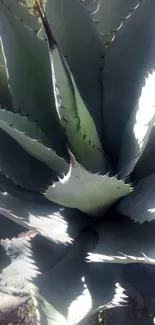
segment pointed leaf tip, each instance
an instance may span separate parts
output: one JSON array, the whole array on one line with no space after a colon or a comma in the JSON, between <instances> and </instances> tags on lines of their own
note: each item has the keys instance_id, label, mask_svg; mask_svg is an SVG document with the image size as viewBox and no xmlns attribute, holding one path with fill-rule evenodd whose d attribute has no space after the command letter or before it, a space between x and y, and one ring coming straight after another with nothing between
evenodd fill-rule
<instances>
[{"instance_id":1,"label":"pointed leaf tip","mask_svg":"<svg viewBox=\"0 0 155 325\"><path fill-rule=\"evenodd\" d=\"M123 180L118 180L117 177L110 177L106 175L93 174L89 172L76 162L73 166L70 164L70 169L67 175L63 179L59 179L59 181L52 186L47 189L45 196L48 199L55 202L72 208L76 208L93 216L100 215L110 206L114 203L121 197L126 195L130 193L132 189L129 184L125 184Z\"/></svg>"},{"instance_id":2,"label":"pointed leaf tip","mask_svg":"<svg viewBox=\"0 0 155 325\"><path fill-rule=\"evenodd\" d=\"M46 33L49 45L51 62L52 72L52 76L55 99L56 106L57 110L62 126L65 130L69 145L73 153L78 161L86 168L93 171L97 172L103 169L105 174L107 168L105 158L95 124L80 94L75 82L74 78L64 57L54 38L53 34L51 30L47 19L45 13L42 13L40 9L38 9L40 13Z\"/></svg>"}]
</instances>

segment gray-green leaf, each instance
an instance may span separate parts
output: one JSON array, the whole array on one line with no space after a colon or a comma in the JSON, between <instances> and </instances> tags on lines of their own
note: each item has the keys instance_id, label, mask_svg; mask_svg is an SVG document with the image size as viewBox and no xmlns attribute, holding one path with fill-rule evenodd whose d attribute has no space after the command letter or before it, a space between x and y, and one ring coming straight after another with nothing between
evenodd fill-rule
<instances>
[{"instance_id":1,"label":"gray-green leaf","mask_svg":"<svg viewBox=\"0 0 155 325\"><path fill-rule=\"evenodd\" d=\"M45 194L45 197L50 200L55 202L72 208L76 208L93 216L100 215L119 199L124 196L130 193L131 189L129 184L125 184L123 180L118 180L117 177L110 177L107 175L92 174L86 170L75 161L74 157L72 157L72 161L69 172L66 176L48 188Z\"/></svg>"},{"instance_id":2,"label":"gray-green leaf","mask_svg":"<svg viewBox=\"0 0 155 325\"><path fill-rule=\"evenodd\" d=\"M9 77L10 89L12 97L14 111L27 116L32 121L37 121L39 126L47 137L50 144L62 157L64 153L67 157L67 150L65 145L64 134L56 111L51 76L51 68L48 50L46 42L38 38L33 31L29 30L19 19L14 17L12 13L0 1L0 33L2 40L7 66Z\"/></svg>"},{"instance_id":3,"label":"gray-green leaf","mask_svg":"<svg viewBox=\"0 0 155 325\"><path fill-rule=\"evenodd\" d=\"M115 37L116 32L117 32L123 23L126 17L126 20L130 15L134 9L135 7L139 5L139 0L129 0L131 1L125 0L99 0L95 1L85 0L84 3L86 2L87 6L91 9L91 16L94 21L95 19L97 29L102 36L102 40L104 45L105 45L112 41Z\"/></svg>"},{"instance_id":4,"label":"gray-green leaf","mask_svg":"<svg viewBox=\"0 0 155 325\"><path fill-rule=\"evenodd\" d=\"M67 173L69 166L64 159L59 157L54 151L46 146L47 142L46 138L35 122L29 121L27 117L4 110L0 110L0 128L2 129L18 142L28 153L34 156L41 161L47 165L51 168L58 172Z\"/></svg>"},{"instance_id":5,"label":"gray-green leaf","mask_svg":"<svg viewBox=\"0 0 155 325\"><path fill-rule=\"evenodd\" d=\"M51 57L52 69L53 83L55 96L56 106L59 113L60 118L63 128L65 129L71 151L72 151L79 163L89 170L97 172L102 172L106 173L108 171L105 160L106 160L104 154L98 134L93 120L89 113L86 106L83 101L78 90L73 76L65 60L57 46L53 47Z\"/></svg>"},{"instance_id":6,"label":"gray-green leaf","mask_svg":"<svg viewBox=\"0 0 155 325\"><path fill-rule=\"evenodd\" d=\"M29 28L35 31L38 31L40 27L40 24L36 16L32 15L24 5L19 3L18 0L1 0L1 1L5 6L9 8L9 9L12 13L15 16L24 24Z\"/></svg>"},{"instance_id":7,"label":"gray-green leaf","mask_svg":"<svg viewBox=\"0 0 155 325\"><path fill-rule=\"evenodd\" d=\"M115 213L110 212L109 215L109 222L105 224L104 222L98 226L94 227L98 235L98 241L96 246L94 250L89 255L88 259L93 262L116 263L126 264L127 263L138 263L155 264L155 244L154 240L155 222L151 221L150 223L146 222L142 224L136 223L128 218L127 215L122 215ZM132 206L136 207L135 201ZM110 220L111 216L113 220ZM143 200L143 198L140 199Z\"/></svg>"},{"instance_id":8,"label":"gray-green leaf","mask_svg":"<svg viewBox=\"0 0 155 325\"><path fill-rule=\"evenodd\" d=\"M155 185L155 174L152 174L147 177L143 179L136 183L134 191L127 197L122 199L119 204L117 208L117 211L129 217L135 222L143 223L143 222L147 221L149 222L155 219L155 191L154 193Z\"/></svg>"},{"instance_id":9,"label":"gray-green leaf","mask_svg":"<svg viewBox=\"0 0 155 325\"><path fill-rule=\"evenodd\" d=\"M155 26L155 2L152 0L144 0L139 2L139 5L124 22L117 34L115 39L109 46L105 56L105 67L103 75L103 88L104 94L103 117L103 129L105 134L104 143L107 152L113 158L113 164L116 168L116 172L121 172L117 170L117 166L120 155L122 145L122 141L124 133L131 116L135 113L137 102L141 95L142 88L144 85L144 80L148 72L155 68L155 36L154 32Z\"/></svg>"},{"instance_id":10,"label":"gray-green leaf","mask_svg":"<svg viewBox=\"0 0 155 325\"><path fill-rule=\"evenodd\" d=\"M37 203L31 202L25 198L21 199L12 196L5 192L6 193L0 193L0 214L25 227L38 233L47 238L56 242L69 243L76 237L80 230L89 225L91 221L88 217L81 213L77 210L73 210L64 208L53 203L46 202L42 203L38 195Z\"/></svg>"},{"instance_id":11,"label":"gray-green leaf","mask_svg":"<svg viewBox=\"0 0 155 325\"><path fill-rule=\"evenodd\" d=\"M102 92L102 88L100 84L101 78L101 68L103 68L103 58L104 50L99 35L93 22L88 12L81 1L77 0L48 0L46 4L46 13L52 31L56 40L66 59L75 79L75 81L82 97L95 123L98 132L101 137L102 130L102 114L101 110Z\"/></svg>"}]
</instances>

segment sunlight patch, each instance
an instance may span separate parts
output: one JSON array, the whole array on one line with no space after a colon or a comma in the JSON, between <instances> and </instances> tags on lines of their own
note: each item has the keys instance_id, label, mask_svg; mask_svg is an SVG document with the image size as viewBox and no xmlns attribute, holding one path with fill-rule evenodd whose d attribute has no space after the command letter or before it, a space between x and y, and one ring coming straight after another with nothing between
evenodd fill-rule
<instances>
[{"instance_id":1,"label":"sunlight patch","mask_svg":"<svg viewBox=\"0 0 155 325\"><path fill-rule=\"evenodd\" d=\"M139 108L136 114L136 123L134 127L134 131L135 137L140 147L140 149L143 145L144 139L148 129L150 123L155 113L155 95L154 91L155 79L155 73L153 70L152 74L148 74L148 76L145 80L145 86L143 87L141 96L139 100Z\"/></svg>"},{"instance_id":2,"label":"sunlight patch","mask_svg":"<svg viewBox=\"0 0 155 325\"><path fill-rule=\"evenodd\" d=\"M86 283L84 283L85 279L84 277L81 279L84 284L84 289L82 293L77 299L72 302L69 308L68 313L68 325L75 325L83 319L88 313L91 309L92 307L92 301L91 296L87 287Z\"/></svg>"}]
</instances>

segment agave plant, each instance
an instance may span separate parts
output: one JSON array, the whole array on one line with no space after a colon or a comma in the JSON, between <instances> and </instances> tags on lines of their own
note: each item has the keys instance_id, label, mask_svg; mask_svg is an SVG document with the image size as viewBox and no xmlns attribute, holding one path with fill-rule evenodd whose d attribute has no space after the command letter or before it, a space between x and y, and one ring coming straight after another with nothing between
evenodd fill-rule
<instances>
[{"instance_id":1,"label":"agave plant","mask_svg":"<svg viewBox=\"0 0 155 325\"><path fill-rule=\"evenodd\" d=\"M45 7L40 3L36 2L41 23L15 0L0 0L0 34L1 38L0 57L0 187L0 288L1 292L21 294L25 289L32 296L37 312L38 324L75 324L97 311L126 304L126 296L121 284L121 273L129 263L155 264L155 167L154 163L155 149L154 145L155 135L155 0L149 0L47 0Z\"/></svg>"}]
</instances>

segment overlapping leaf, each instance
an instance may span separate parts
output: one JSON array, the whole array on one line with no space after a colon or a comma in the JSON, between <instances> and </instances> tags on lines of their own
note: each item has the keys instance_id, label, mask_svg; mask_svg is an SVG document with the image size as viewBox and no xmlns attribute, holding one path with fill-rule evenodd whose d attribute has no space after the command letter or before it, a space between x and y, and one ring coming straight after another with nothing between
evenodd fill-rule
<instances>
[{"instance_id":1,"label":"overlapping leaf","mask_svg":"<svg viewBox=\"0 0 155 325\"><path fill-rule=\"evenodd\" d=\"M84 289L84 285L81 280L84 274L86 266L85 257L88 248L92 248L94 244L94 234L84 232L76 241L72 248L68 248L52 244L48 246L48 241L37 236L35 237L26 235L22 238L14 239L11 241L7 240L2 243L12 261L12 263L5 269L1 275L1 286L5 283L6 287L3 290L14 288L15 290L23 288L29 290L35 301L35 306L37 310L38 323L51 324L59 323L62 324L75 324L76 317L80 317L82 307L87 311L87 306L81 302L80 308L75 310L74 300L80 295L81 296ZM10 280L9 274L12 275Z\"/></svg>"},{"instance_id":2,"label":"overlapping leaf","mask_svg":"<svg viewBox=\"0 0 155 325\"><path fill-rule=\"evenodd\" d=\"M51 31L47 20L41 12L43 22L47 36L49 44L51 61L52 69L52 75L55 98L56 106L62 125L65 130L68 140L69 145L77 160L85 167L89 170L97 171L102 171L106 172L107 168L100 140L94 123L92 118L89 113L82 99L78 90L73 76L62 53L61 53Z\"/></svg>"},{"instance_id":3,"label":"overlapping leaf","mask_svg":"<svg viewBox=\"0 0 155 325\"><path fill-rule=\"evenodd\" d=\"M113 265L113 264L108 263L102 264L104 263L88 263L86 277L85 275L86 280L92 299L93 303L93 307L98 309L99 305L100 306L99 310L104 310L104 305L106 309L110 308L113 304L113 307L121 305L124 306L127 301L127 297L125 294L125 290L124 292L123 287L121 291L121 287L119 284L122 279L122 265L118 264Z\"/></svg>"},{"instance_id":4,"label":"overlapping leaf","mask_svg":"<svg viewBox=\"0 0 155 325\"><path fill-rule=\"evenodd\" d=\"M27 116L32 121L37 121L39 126L48 138L48 140L53 149L57 150L61 155L65 154L67 157L67 150L65 144L64 136L55 107L55 104L51 76L51 72L49 56L46 42L42 41L17 18L0 2L0 32L6 60L9 77L10 89L12 97L14 111Z\"/></svg>"},{"instance_id":5,"label":"overlapping leaf","mask_svg":"<svg viewBox=\"0 0 155 325\"><path fill-rule=\"evenodd\" d=\"M27 117L4 110L0 110L0 128L10 135L14 139L30 154L34 156L41 161L47 165L51 168L58 172L63 173L68 172L69 166L64 159L60 157L51 149L45 146L48 142L46 138L38 126L36 122L30 122Z\"/></svg>"},{"instance_id":6,"label":"overlapping leaf","mask_svg":"<svg viewBox=\"0 0 155 325\"><path fill-rule=\"evenodd\" d=\"M113 219L112 220L95 227L99 238L98 242L94 251L89 255L88 259L93 262L98 262L119 263L123 264L130 263L138 263L155 264L155 248L154 236L155 222L153 221L149 223L147 222L140 224L134 222L124 215L114 214L111 212L108 219L113 215Z\"/></svg>"},{"instance_id":7,"label":"overlapping leaf","mask_svg":"<svg viewBox=\"0 0 155 325\"><path fill-rule=\"evenodd\" d=\"M56 181L57 181L58 177L57 172L53 170L30 154L23 149L16 141L0 128L0 145L1 149L0 158L0 169L4 172L6 176L10 179L17 185L24 189L30 190L32 191L39 192L44 189L45 190L47 186Z\"/></svg>"},{"instance_id":8,"label":"overlapping leaf","mask_svg":"<svg viewBox=\"0 0 155 325\"><path fill-rule=\"evenodd\" d=\"M155 219L155 191L154 193L155 186L155 174L152 174L137 183L135 188L133 192L126 198L123 198L120 202L117 208L117 211L123 214L128 216L135 222L143 223L143 222L147 221L149 222Z\"/></svg>"},{"instance_id":9,"label":"overlapping leaf","mask_svg":"<svg viewBox=\"0 0 155 325\"><path fill-rule=\"evenodd\" d=\"M49 23L55 38L66 59L75 79L75 81L86 106L94 121L99 135L102 133L102 114L101 110L102 90L100 83L101 79L101 69L103 66L103 59L100 58L104 55L104 50L99 36L95 26L88 12L81 1L77 0L49 0L46 4L46 12Z\"/></svg>"},{"instance_id":10,"label":"overlapping leaf","mask_svg":"<svg viewBox=\"0 0 155 325\"><path fill-rule=\"evenodd\" d=\"M18 0L1 0L1 1L12 13L15 16L22 21L22 23L26 25L29 28L37 32L39 30L40 26L39 22L36 16L32 15L25 6L19 3Z\"/></svg>"},{"instance_id":11,"label":"overlapping leaf","mask_svg":"<svg viewBox=\"0 0 155 325\"><path fill-rule=\"evenodd\" d=\"M86 267L85 256L88 247L92 247L94 245L94 241L93 234L85 233L78 238L73 246L68 253L66 257L57 264L54 268L39 276L37 278L35 282L36 288L32 287L31 293L35 298L38 319L40 324L70 324L68 325L76 324L83 310L87 310L87 300L88 296L85 296L86 300L83 304L81 300L80 308L75 309L76 299L81 296L84 289L84 285L81 280L84 275Z\"/></svg>"},{"instance_id":12,"label":"overlapping leaf","mask_svg":"<svg viewBox=\"0 0 155 325\"><path fill-rule=\"evenodd\" d=\"M1 214L15 222L29 229L33 230L42 235L53 241L66 243L71 242L72 238L75 238L79 231L90 224L92 222L88 217L76 210L72 210L64 208L53 203L49 203L46 199L43 203L41 196L38 195L38 201L35 197L36 203L34 203L29 200L23 198L21 199L14 197L6 193L0 193L0 214Z\"/></svg>"},{"instance_id":13,"label":"overlapping leaf","mask_svg":"<svg viewBox=\"0 0 155 325\"><path fill-rule=\"evenodd\" d=\"M129 184L125 184L123 180L118 180L117 177L110 177L107 175L92 174L86 170L80 165L75 161L74 157L72 157L72 161L69 172L66 176L48 188L45 194L45 197L52 201L72 208L76 208L93 216L100 215L104 212L113 204L120 198L130 193L131 189Z\"/></svg>"},{"instance_id":14,"label":"overlapping leaf","mask_svg":"<svg viewBox=\"0 0 155 325\"><path fill-rule=\"evenodd\" d=\"M136 114L137 107L136 107L145 80L144 79L151 70L155 68L155 37L154 33L155 23L155 4L153 0L142 0L137 8L133 10L129 18L125 20L122 26L116 35L114 42L109 46L105 56L105 67L103 75L104 98L103 113L103 127L105 134L104 142L107 151L113 159L113 164L117 167L121 149L125 129L132 115Z\"/></svg>"},{"instance_id":15,"label":"overlapping leaf","mask_svg":"<svg viewBox=\"0 0 155 325\"><path fill-rule=\"evenodd\" d=\"M84 0L84 2L92 12L90 13L93 20L95 20L97 29L102 36L102 40L104 45L105 45L110 42L115 38L115 34L119 29L123 23L125 19L130 16L135 7L139 5L140 0L123 0L125 1L120 0L114 1L116 0L98 0L96 1Z\"/></svg>"}]
</instances>

